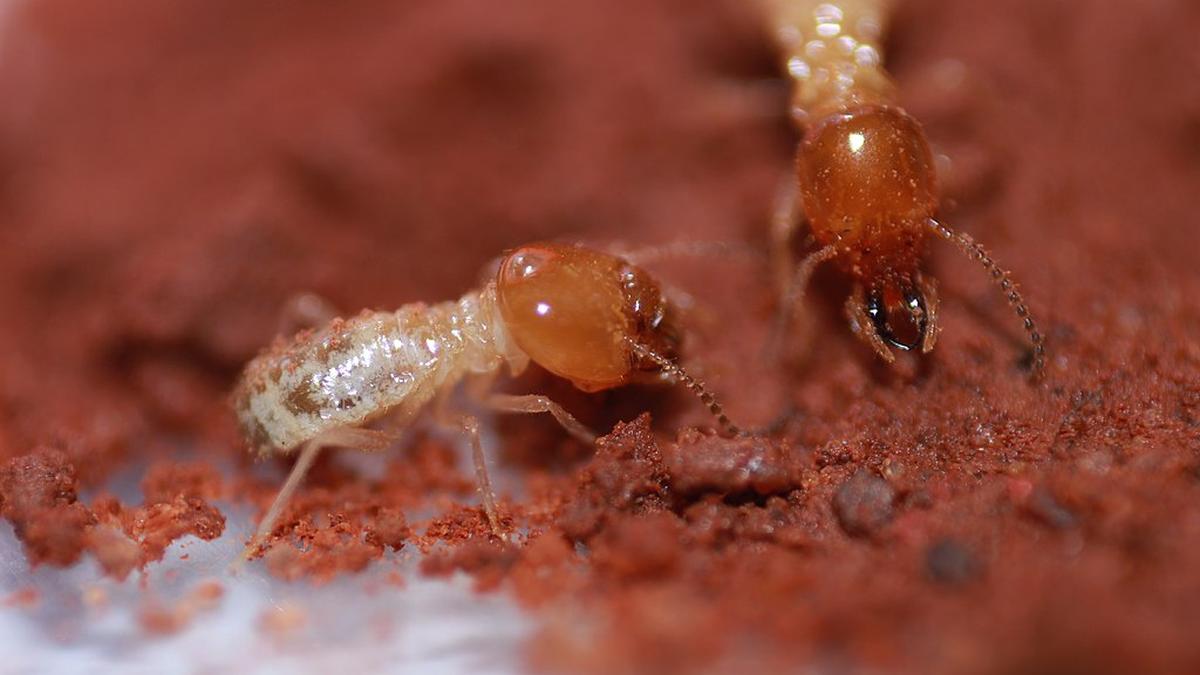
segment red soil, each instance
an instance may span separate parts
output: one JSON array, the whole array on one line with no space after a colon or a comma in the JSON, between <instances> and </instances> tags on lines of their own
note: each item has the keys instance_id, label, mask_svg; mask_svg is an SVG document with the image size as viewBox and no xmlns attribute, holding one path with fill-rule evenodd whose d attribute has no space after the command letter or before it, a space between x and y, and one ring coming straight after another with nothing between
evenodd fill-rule
<instances>
[{"instance_id":1,"label":"red soil","mask_svg":"<svg viewBox=\"0 0 1200 675\"><path fill-rule=\"evenodd\" d=\"M504 501L505 519L531 536L506 546L490 539L469 478L457 472L444 444L422 438L390 456L383 480L369 480L325 457L281 521L264 557L272 573L324 580L412 544L430 573L467 568L485 588L506 588L547 619L529 653L541 668L590 672L809 667L957 672L1191 672L1200 662L1200 295L1195 198L1200 179L1200 8L1183 0L1139 4L1135 20L1121 3L913 0L898 10L888 57L906 105L949 161L942 169L943 218L988 245L1021 283L1050 345L1047 382L1029 383L1017 323L979 269L947 246L933 245L927 267L941 281L943 334L933 355L889 371L853 338L838 309L848 287L833 270L819 275L793 339L793 369L765 368L756 358L773 310L766 270L743 262L679 261L652 270L696 298L686 360L726 401L735 420L764 425L794 409L778 434L728 442L686 428L710 423L685 393L638 387L588 397L535 372L513 386L549 393L599 430L626 419L590 453L545 419L504 419L493 457L520 478L524 497ZM494 14L464 0L433 3L291 3L287 13L226 0L127 3L121 9L75 0L45 0L5 8L0 32L0 274L0 513L12 523L32 564L70 565L87 551L118 578L158 558L178 536L216 537L225 527L211 500L238 495L265 509L279 481L253 477L228 412L226 395L241 366L273 336L288 297L313 290L347 311L457 296L503 248L547 236L649 244L680 239L764 241L767 214L796 142L784 118L785 90L749 3L519 1ZM143 481L144 504L78 498L121 467L159 460ZM173 631L175 610L149 607L146 626ZM232 481L218 476L225 463L240 467Z\"/></svg>"}]
</instances>

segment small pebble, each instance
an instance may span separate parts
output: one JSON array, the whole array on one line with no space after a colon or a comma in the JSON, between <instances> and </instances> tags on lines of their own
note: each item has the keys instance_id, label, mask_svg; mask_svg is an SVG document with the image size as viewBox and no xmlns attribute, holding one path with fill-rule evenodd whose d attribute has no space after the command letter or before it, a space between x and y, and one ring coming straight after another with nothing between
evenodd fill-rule
<instances>
[{"instance_id":1,"label":"small pebble","mask_svg":"<svg viewBox=\"0 0 1200 675\"><path fill-rule=\"evenodd\" d=\"M1039 486L1033 490L1026 503L1026 508L1031 515L1045 524L1055 529L1063 530L1072 529L1078 526L1078 520L1074 513L1061 504L1051 491L1043 486Z\"/></svg>"},{"instance_id":2,"label":"small pebble","mask_svg":"<svg viewBox=\"0 0 1200 675\"><path fill-rule=\"evenodd\" d=\"M832 503L835 514L844 530L852 536L870 536L893 520L895 492L888 482L866 469L860 469L839 487L834 496Z\"/></svg>"},{"instance_id":3,"label":"small pebble","mask_svg":"<svg viewBox=\"0 0 1200 675\"><path fill-rule=\"evenodd\" d=\"M947 538L937 541L926 551L925 562L926 573L931 580L938 583L954 586L966 583L977 577L979 572L979 563L967 548L955 540Z\"/></svg>"}]
</instances>

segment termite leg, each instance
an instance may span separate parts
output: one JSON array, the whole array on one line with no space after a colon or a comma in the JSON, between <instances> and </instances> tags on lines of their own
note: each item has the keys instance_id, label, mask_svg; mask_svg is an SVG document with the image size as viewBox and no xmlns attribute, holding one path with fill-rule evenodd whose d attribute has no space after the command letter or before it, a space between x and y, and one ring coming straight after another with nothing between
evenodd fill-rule
<instances>
[{"instance_id":1,"label":"termite leg","mask_svg":"<svg viewBox=\"0 0 1200 675\"><path fill-rule=\"evenodd\" d=\"M956 231L934 219L929 219L928 224L939 236L955 244L968 256L981 264L995 283L1004 294L1007 302L1020 319L1033 347L1033 356L1032 369L1034 378L1040 378L1044 375L1045 351L1043 338L1029 309L1008 272L999 267L989 252L968 234Z\"/></svg>"},{"instance_id":2,"label":"termite leg","mask_svg":"<svg viewBox=\"0 0 1200 675\"><path fill-rule=\"evenodd\" d=\"M338 316L337 308L328 300L316 293L307 292L293 295L286 300L281 310L277 327L280 335L292 335L301 330L316 328L328 323Z\"/></svg>"},{"instance_id":3,"label":"termite leg","mask_svg":"<svg viewBox=\"0 0 1200 675\"><path fill-rule=\"evenodd\" d=\"M594 443L596 435L561 406L548 398L540 395L511 395L490 393L495 377L490 374L471 378L466 384L467 396L493 411L508 413L550 413L567 432L578 439L590 445ZM502 540L508 540L501 527L496 506L496 501L480 437L478 423L473 416L465 416L459 420L471 443L477 483L486 515L495 535ZM435 407L435 416L443 421L447 418L445 397L439 397Z\"/></svg>"},{"instance_id":4,"label":"termite leg","mask_svg":"<svg viewBox=\"0 0 1200 675\"><path fill-rule=\"evenodd\" d=\"M661 370L693 392L708 409L715 418L723 432L729 436L739 436L743 433L740 428L731 421L725 412L723 407L713 394L699 381L686 372L679 364L646 346L630 340L630 345L635 354L657 365Z\"/></svg>"},{"instance_id":5,"label":"termite leg","mask_svg":"<svg viewBox=\"0 0 1200 675\"><path fill-rule=\"evenodd\" d=\"M507 541L507 535L503 532L499 518L494 490L491 482L481 441L478 421L474 416L466 415L460 419L461 427L468 438L472 448L473 461L475 469L477 486L483 506L485 514L494 535L503 541Z\"/></svg>"},{"instance_id":6,"label":"termite leg","mask_svg":"<svg viewBox=\"0 0 1200 675\"><path fill-rule=\"evenodd\" d=\"M711 258L729 260L738 260L754 264L763 263L763 255L759 250L745 243L722 241L701 241L684 240L644 246L633 249L626 249L619 247L607 247L612 253L637 266L641 267L663 260L683 258Z\"/></svg>"},{"instance_id":7,"label":"termite leg","mask_svg":"<svg viewBox=\"0 0 1200 675\"><path fill-rule=\"evenodd\" d=\"M491 394L482 401L490 410L506 413L531 414L549 412L567 432L576 438L590 445L594 443L596 435L561 406L544 396L538 395L517 395ZM462 425L471 442L477 482L486 515L495 535L502 540L507 540L507 536L502 530L497 510L495 495L482 446L477 420L472 416L465 416L462 420Z\"/></svg>"},{"instance_id":8,"label":"termite leg","mask_svg":"<svg viewBox=\"0 0 1200 675\"><path fill-rule=\"evenodd\" d=\"M485 403L488 408L498 412L523 414L550 413L561 426L572 436L589 445L595 444L596 434L558 404L543 395L518 395L494 394L487 397Z\"/></svg>"},{"instance_id":9,"label":"termite leg","mask_svg":"<svg viewBox=\"0 0 1200 675\"><path fill-rule=\"evenodd\" d=\"M781 353L794 316L805 294L812 276L819 265L837 256L839 252L837 244L830 244L806 256L794 270L789 281L785 282L775 321L768 339L766 354L775 361Z\"/></svg>"},{"instance_id":10,"label":"termite leg","mask_svg":"<svg viewBox=\"0 0 1200 675\"><path fill-rule=\"evenodd\" d=\"M781 295L786 292L795 267L795 261L792 251L792 243L795 231L800 223L802 215L799 199L797 183L794 172L788 172L778 190L770 224L769 240L769 251L771 258L771 267L775 276L777 291Z\"/></svg>"},{"instance_id":11,"label":"termite leg","mask_svg":"<svg viewBox=\"0 0 1200 675\"><path fill-rule=\"evenodd\" d=\"M297 458L284 484L280 489L267 512L262 519L255 534L234 564L234 570L252 555L272 531L279 517L292 496L299 487L322 449L336 447L353 448L368 451L383 450L395 441L395 437L389 433L368 429L346 427L326 431L301 446Z\"/></svg>"},{"instance_id":12,"label":"termite leg","mask_svg":"<svg viewBox=\"0 0 1200 675\"><path fill-rule=\"evenodd\" d=\"M882 338L878 333L868 313L864 298L865 296L861 284L855 284L852 293L846 300L845 309L852 331L875 350L874 351L887 363L892 365L895 361L895 357Z\"/></svg>"},{"instance_id":13,"label":"termite leg","mask_svg":"<svg viewBox=\"0 0 1200 675\"><path fill-rule=\"evenodd\" d=\"M503 541L507 541L507 535L503 532L498 513L496 497L486 462L486 456L483 449L478 419L471 415L458 415L451 410L450 398L453 388L447 387L439 391L433 403L431 412L434 421L440 426L457 428L465 434L471 446L472 456L476 479L476 488L479 493L484 512L494 536ZM491 388L495 378L495 374L489 373L468 379L465 386L468 394L473 400L479 400Z\"/></svg>"}]
</instances>

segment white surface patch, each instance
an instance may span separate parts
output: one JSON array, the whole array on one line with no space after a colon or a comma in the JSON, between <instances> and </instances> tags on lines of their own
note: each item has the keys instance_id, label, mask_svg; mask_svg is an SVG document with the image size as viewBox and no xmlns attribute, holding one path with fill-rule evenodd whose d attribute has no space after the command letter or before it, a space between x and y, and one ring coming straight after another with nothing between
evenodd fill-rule
<instances>
[{"instance_id":1,"label":"white surface patch","mask_svg":"<svg viewBox=\"0 0 1200 675\"><path fill-rule=\"evenodd\" d=\"M91 557L68 569L41 567L31 571L9 523L0 521L0 598L25 589L37 589L37 601L30 607L0 606L0 672L7 674L44 673L322 673L327 672L512 673L521 671L521 645L532 629L531 622L504 593L476 594L464 574L447 580L423 579L416 571L417 555L408 552L390 553L361 573L340 576L322 587L304 581L284 582L268 576L261 560L250 563L234 577L226 569L250 531L249 512L219 504L230 522L221 538L207 543L190 536L173 543L162 561L148 566L144 581L136 572L120 584L102 576ZM139 612L150 603L169 608L209 579L218 581L225 592L211 609L198 611L180 632L168 635L147 634L138 621ZM282 632L263 628L268 615L283 613L304 619L294 629ZM403 585L390 584L388 577L398 571L403 575Z\"/></svg>"}]
</instances>

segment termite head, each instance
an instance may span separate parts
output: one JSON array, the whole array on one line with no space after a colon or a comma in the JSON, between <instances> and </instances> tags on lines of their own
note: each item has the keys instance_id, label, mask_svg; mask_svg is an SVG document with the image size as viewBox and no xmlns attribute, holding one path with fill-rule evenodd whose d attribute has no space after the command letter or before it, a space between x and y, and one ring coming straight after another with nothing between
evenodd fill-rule
<instances>
[{"instance_id":1,"label":"termite head","mask_svg":"<svg viewBox=\"0 0 1200 675\"><path fill-rule=\"evenodd\" d=\"M895 108L870 106L826 117L807 132L799 150L797 170L804 211L816 238L826 243L840 242L844 247L868 257L915 257L915 248L926 229L925 224L934 214L938 204L932 156L922 130L913 118Z\"/></svg>"},{"instance_id":2,"label":"termite head","mask_svg":"<svg viewBox=\"0 0 1200 675\"><path fill-rule=\"evenodd\" d=\"M637 370L656 368L635 351L635 344L669 358L673 356L679 341L660 287L646 272L618 257L576 246L546 243L523 246L508 253L501 262L497 276L497 296L503 320L514 341L531 359L549 371L567 379L585 391L596 391L621 385Z\"/></svg>"},{"instance_id":3,"label":"termite head","mask_svg":"<svg viewBox=\"0 0 1200 675\"><path fill-rule=\"evenodd\" d=\"M838 248L837 262L859 281L861 297L852 299L870 321L861 329L874 332L882 342L871 340L886 359L892 359L882 348L883 342L903 350L930 350L936 337L936 296L932 284L922 279L919 270L923 244L938 203L932 156L922 130L914 119L895 107L866 106L826 117L807 131L797 157L797 171L804 212L815 238L822 244Z\"/></svg>"}]
</instances>

